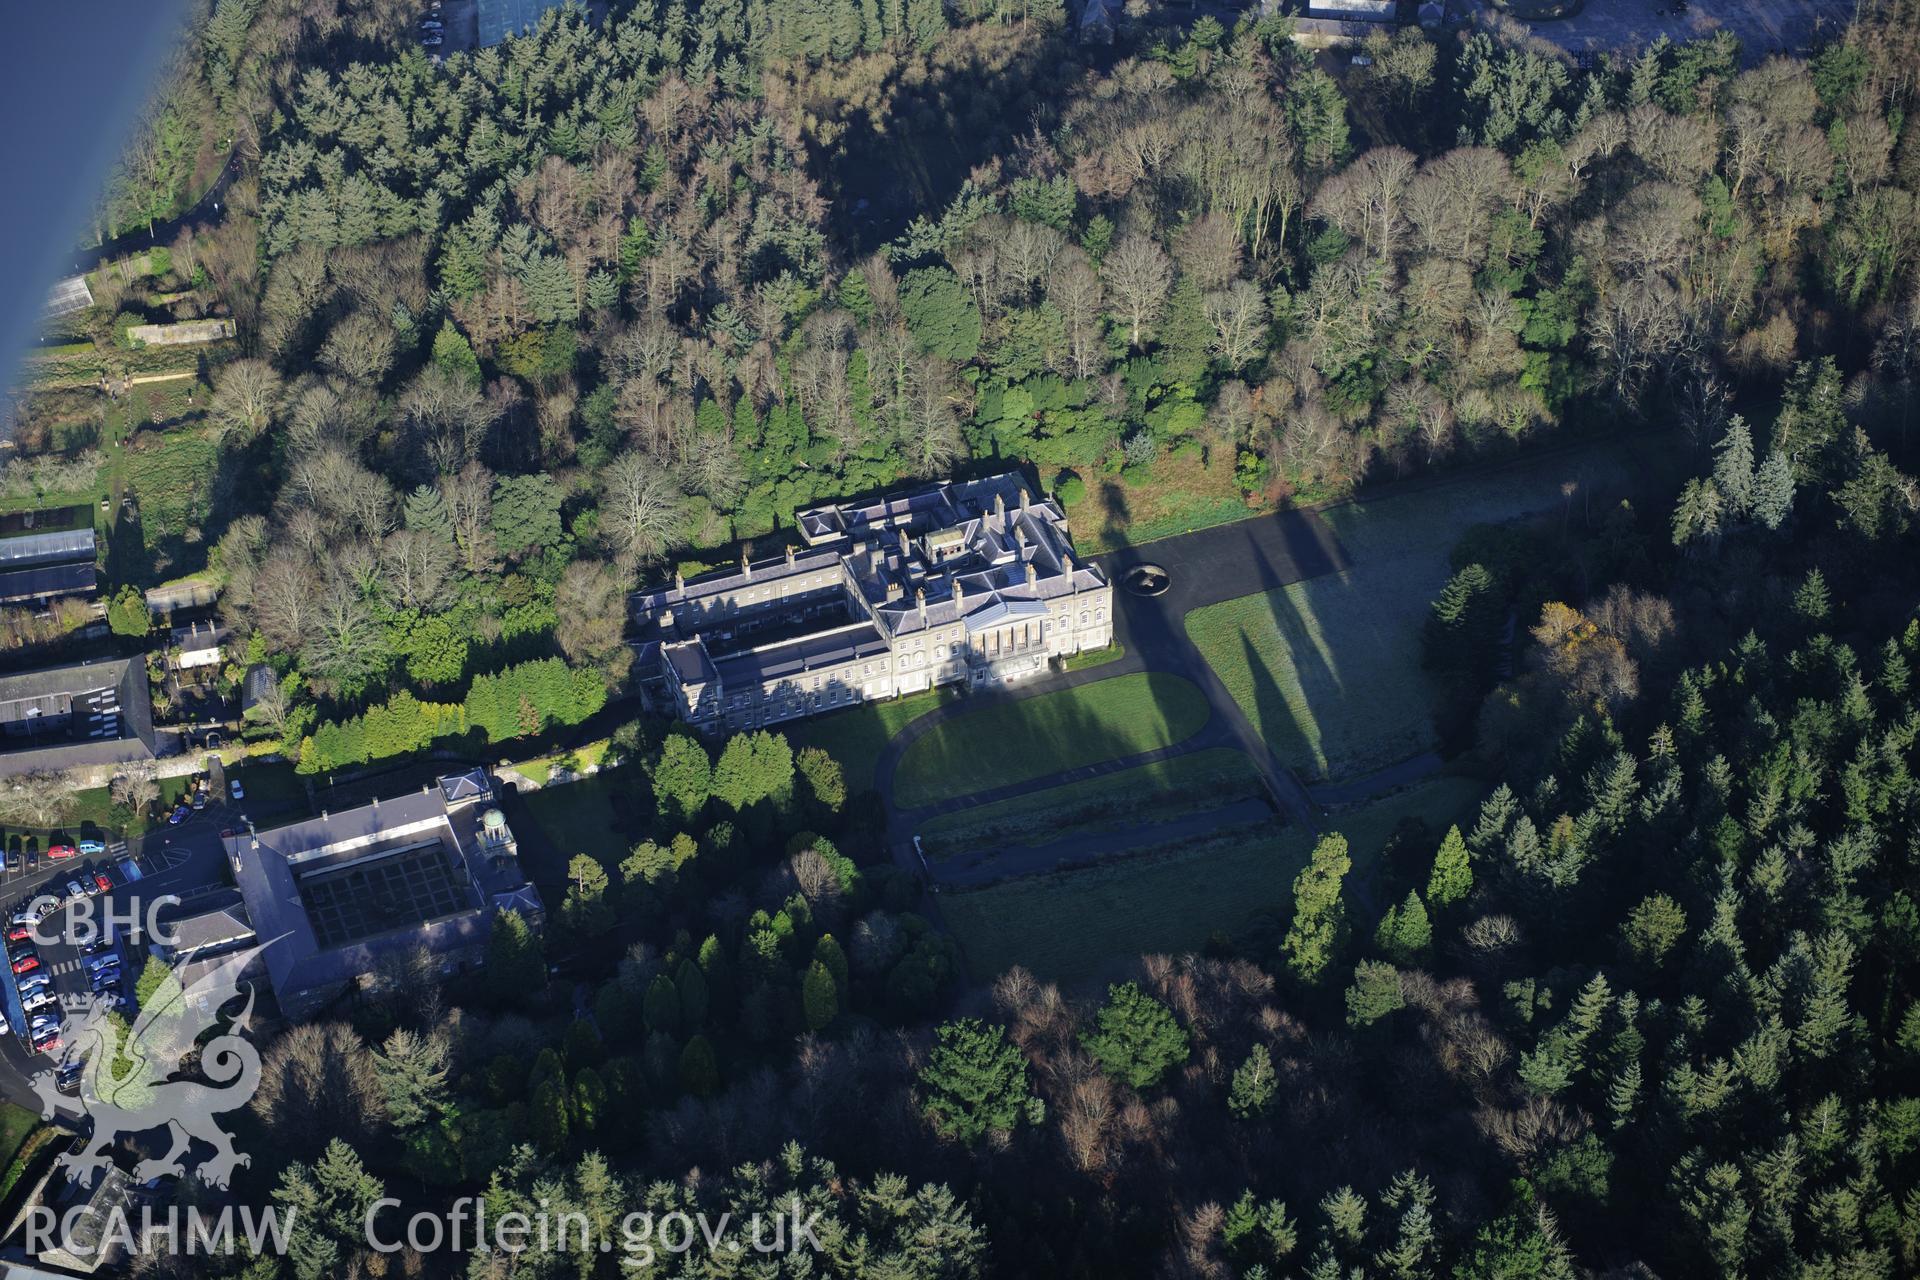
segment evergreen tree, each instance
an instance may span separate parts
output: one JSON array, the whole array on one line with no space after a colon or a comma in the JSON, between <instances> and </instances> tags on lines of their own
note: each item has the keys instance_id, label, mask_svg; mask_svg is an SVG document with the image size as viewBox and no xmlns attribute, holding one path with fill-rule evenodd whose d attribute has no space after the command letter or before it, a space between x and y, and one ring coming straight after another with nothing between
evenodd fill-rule
<instances>
[{"instance_id":1,"label":"evergreen tree","mask_svg":"<svg viewBox=\"0 0 1920 1280\"><path fill-rule=\"evenodd\" d=\"M1432 933L1427 910L1416 892L1410 889L1405 899L1399 906L1390 907L1376 928L1375 944L1393 963L1404 965L1415 963L1424 957L1431 943Z\"/></svg>"},{"instance_id":2,"label":"evergreen tree","mask_svg":"<svg viewBox=\"0 0 1920 1280\"><path fill-rule=\"evenodd\" d=\"M923 1108L939 1132L969 1147L991 1132L1010 1132L1032 1115L1039 1102L1028 1091L1026 1062L1019 1050L1005 1039L1003 1029L969 1018L943 1023L936 1031L936 1044L918 1078L924 1094Z\"/></svg>"},{"instance_id":3,"label":"evergreen tree","mask_svg":"<svg viewBox=\"0 0 1920 1280\"><path fill-rule=\"evenodd\" d=\"M1346 937L1346 912L1342 894L1343 880L1351 865L1345 838L1337 833L1322 835L1313 850L1308 864L1297 876L1293 884L1294 917L1281 946L1290 971L1300 980L1310 984L1318 982L1335 958Z\"/></svg>"},{"instance_id":4,"label":"evergreen tree","mask_svg":"<svg viewBox=\"0 0 1920 1280\"><path fill-rule=\"evenodd\" d=\"M706 806L712 787L711 765L705 748L691 735L676 732L668 734L662 744L660 755L654 767L652 780L662 819L676 826L691 826Z\"/></svg>"},{"instance_id":5,"label":"evergreen tree","mask_svg":"<svg viewBox=\"0 0 1920 1280\"><path fill-rule=\"evenodd\" d=\"M839 1013L839 994L833 975L822 962L815 960L808 965L801 982L801 997L803 1018L808 1029L816 1031L823 1030L837 1018Z\"/></svg>"},{"instance_id":6,"label":"evergreen tree","mask_svg":"<svg viewBox=\"0 0 1920 1280\"><path fill-rule=\"evenodd\" d=\"M1106 1004L1096 1013L1094 1029L1082 1034L1083 1042L1107 1074L1141 1091L1157 1086L1169 1070L1187 1060L1190 1050L1189 1037L1168 1008L1141 990L1136 983L1110 985Z\"/></svg>"},{"instance_id":7,"label":"evergreen tree","mask_svg":"<svg viewBox=\"0 0 1920 1280\"><path fill-rule=\"evenodd\" d=\"M690 1038L678 1057L678 1082L684 1091L698 1097L709 1096L719 1089L720 1079L717 1059L712 1045L705 1036L696 1034Z\"/></svg>"},{"instance_id":8,"label":"evergreen tree","mask_svg":"<svg viewBox=\"0 0 1920 1280\"><path fill-rule=\"evenodd\" d=\"M1439 909L1465 900L1474 887L1470 855L1458 825L1452 825L1436 853L1426 892L1427 900Z\"/></svg>"},{"instance_id":9,"label":"evergreen tree","mask_svg":"<svg viewBox=\"0 0 1920 1280\"><path fill-rule=\"evenodd\" d=\"M1277 1095L1278 1083L1270 1052L1265 1045L1255 1044L1242 1064L1234 1073L1228 1098L1228 1110L1236 1119L1247 1120L1263 1117L1269 1113Z\"/></svg>"},{"instance_id":10,"label":"evergreen tree","mask_svg":"<svg viewBox=\"0 0 1920 1280\"><path fill-rule=\"evenodd\" d=\"M1364 959L1355 966L1353 985L1348 988L1345 997L1348 1025L1358 1028L1371 1026L1404 1006L1399 971L1391 964Z\"/></svg>"}]
</instances>

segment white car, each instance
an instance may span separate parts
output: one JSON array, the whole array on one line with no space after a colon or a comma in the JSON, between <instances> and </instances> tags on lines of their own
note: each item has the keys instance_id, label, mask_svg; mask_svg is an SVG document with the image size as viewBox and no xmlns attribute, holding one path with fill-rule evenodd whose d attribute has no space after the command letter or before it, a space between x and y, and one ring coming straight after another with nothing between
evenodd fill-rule
<instances>
[{"instance_id":1,"label":"white car","mask_svg":"<svg viewBox=\"0 0 1920 1280\"><path fill-rule=\"evenodd\" d=\"M232 799L236 801L245 799L245 793L241 783L237 778L229 779L229 791Z\"/></svg>"},{"instance_id":2,"label":"white car","mask_svg":"<svg viewBox=\"0 0 1920 1280\"><path fill-rule=\"evenodd\" d=\"M32 1014L42 1009L49 1009L57 1006L57 1000L52 994L44 991L26 998L23 1008L26 1013Z\"/></svg>"}]
</instances>

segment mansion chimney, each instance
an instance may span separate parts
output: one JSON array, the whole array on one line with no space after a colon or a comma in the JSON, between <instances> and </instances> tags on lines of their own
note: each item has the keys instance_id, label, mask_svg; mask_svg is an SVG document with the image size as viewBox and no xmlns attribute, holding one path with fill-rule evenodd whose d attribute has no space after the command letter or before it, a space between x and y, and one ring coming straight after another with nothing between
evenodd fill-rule
<instances>
[{"instance_id":1,"label":"mansion chimney","mask_svg":"<svg viewBox=\"0 0 1920 1280\"><path fill-rule=\"evenodd\" d=\"M916 602L920 624L924 627L926 623L926 593L924 588L917 588L916 593Z\"/></svg>"}]
</instances>

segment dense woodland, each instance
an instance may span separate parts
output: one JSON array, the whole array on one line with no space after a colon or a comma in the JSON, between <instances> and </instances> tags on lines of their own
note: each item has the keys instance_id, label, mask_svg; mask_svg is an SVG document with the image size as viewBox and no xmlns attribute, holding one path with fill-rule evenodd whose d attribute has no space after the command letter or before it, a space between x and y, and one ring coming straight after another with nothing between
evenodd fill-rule
<instances>
[{"instance_id":1,"label":"dense woodland","mask_svg":"<svg viewBox=\"0 0 1920 1280\"><path fill-rule=\"evenodd\" d=\"M241 353L212 371L222 465L238 501L203 533L227 620L280 679L255 728L314 770L581 723L623 692L623 596L636 579L786 530L796 505L1012 459L1073 505L1150 486L1175 459L1223 474L1255 509L1588 434L1659 432L1694 473L1672 508L1589 512L1579 527L1475 532L1427 634L1449 747L1488 775L1490 798L1459 828L1407 824L1363 888L1339 836L1324 838L1286 910L1221 923L1207 955L1141 958L1099 990L1059 990L1021 972L964 975L830 758L765 732L718 744L630 724L619 866L577 856L544 945L581 984L540 987L543 943L504 920L484 979L445 994L396 973L397 999L279 1039L253 1116L251 1189L306 1210L292 1257L230 1263L258 1279L445 1269L449 1260L369 1254L358 1222L379 1192L579 1205L603 1231L630 1208L761 1206L794 1191L828 1211L835 1245L782 1276L1894 1276L1920 1271L1920 867L1914 865L1920 630L1911 618L1920 335L1920 9L1882 0L1809 58L1748 58L1725 36L1605 59L1589 71L1498 19L1463 34L1375 36L1365 68L1301 52L1284 17L1223 25L1134 3L1114 50L1074 46L1058 7L873 0L617 3L603 28L565 10L503 47L429 63L398 0L219 0L200 21L102 216L121 227L183 207L196 154L231 138L242 165L224 221L173 246L173 269L239 322ZM613 1275L615 1258L481 1255L458 1262L472 1276ZM1510 675L1491 656L1509 610L1523 619ZM160 306L137 288L105 300L108 317ZM709 1275L699 1252L655 1273Z\"/></svg>"}]
</instances>

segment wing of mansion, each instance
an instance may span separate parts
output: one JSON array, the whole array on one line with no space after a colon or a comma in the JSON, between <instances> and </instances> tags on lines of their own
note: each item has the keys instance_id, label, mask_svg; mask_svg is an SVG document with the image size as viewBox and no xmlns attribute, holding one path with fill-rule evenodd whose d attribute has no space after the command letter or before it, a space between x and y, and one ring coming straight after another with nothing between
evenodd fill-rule
<instances>
[{"instance_id":1,"label":"wing of mansion","mask_svg":"<svg viewBox=\"0 0 1920 1280\"><path fill-rule=\"evenodd\" d=\"M703 728L748 728L947 684L978 686L1013 681L1045 670L1050 658L1107 646L1112 634L1112 589L1103 571L1075 555L1064 511L1052 497L1035 498L1017 472L965 482L943 482L924 489L800 511L795 520L804 545L758 562L743 556L738 566L640 593L633 602L642 689L654 709Z\"/></svg>"}]
</instances>

